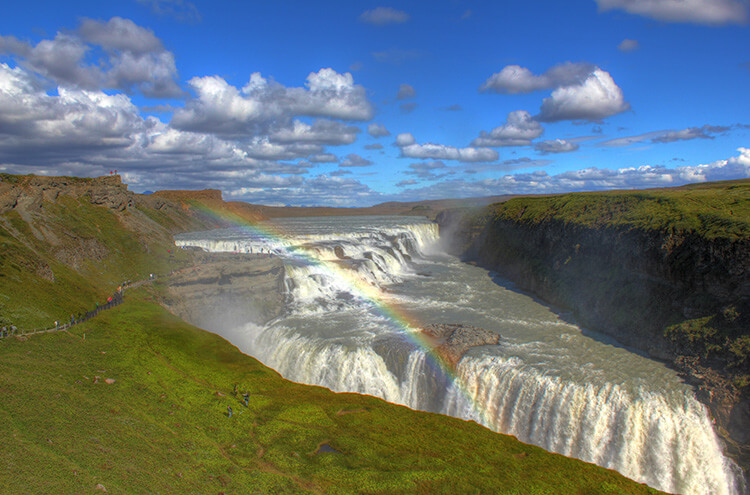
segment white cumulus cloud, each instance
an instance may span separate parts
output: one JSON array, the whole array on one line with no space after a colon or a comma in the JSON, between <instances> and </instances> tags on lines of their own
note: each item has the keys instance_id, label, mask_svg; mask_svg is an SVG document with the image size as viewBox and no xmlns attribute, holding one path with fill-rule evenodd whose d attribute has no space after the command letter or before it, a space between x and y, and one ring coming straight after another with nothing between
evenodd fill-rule
<instances>
[{"instance_id":1,"label":"white cumulus cloud","mask_svg":"<svg viewBox=\"0 0 750 495\"><path fill-rule=\"evenodd\" d=\"M587 63L574 63L569 62L552 67L540 75L535 75L527 68L516 65L508 65L499 72L490 76L480 88L481 92L491 92L509 94L527 93L540 90L580 84L586 80L594 71L596 67Z\"/></svg>"},{"instance_id":2,"label":"white cumulus cloud","mask_svg":"<svg viewBox=\"0 0 750 495\"><path fill-rule=\"evenodd\" d=\"M579 149L579 145L576 143L562 139L557 139L553 140L548 140L536 143L534 149L544 154L555 153L562 153L575 151Z\"/></svg>"},{"instance_id":3,"label":"white cumulus cloud","mask_svg":"<svg viewBox=\"0 0 750 495\"><path fill-rule=\"evenodd\" d=\"M381 137L389 136L391 133L382 124L376 123L368 124L367 131L369 135L376 138Z\"/></svg>"},{"instance_id":4,"label":"white cumulus cloud","mask_svg":"<svg viewBox=\"0 0 750 495\"><path fill-rule=\"evenodd\" d=\"M31 159L36 155L53 154L57 149L64 156L66 152L73 155L90 146L93 152L98 150L127 147L134 143L136 134L147 132L155 121L141 119L138 108L123 94L109 95L103 92L59 87L57 96L48 95L31 75L19 68L11 68L6 64L0 63L0 151L6 154L14 155L16 160L26 161L25 154Z\"/></svg>"},{"instance_id":5,"label":"white cumulus cloud","mask_svg":"<svg viewBox=\"0 0 750 495\"><path fill-rule=\"evenodd\" d=\"M397 135L396 139L395 144L400 147L411 145L415 143L416 141L414 137L411 133L402 133Z\"/></svg>"},{"instance_id":6,"label":"white cumulus cloud","mask_svg":"<svg viewBox=\"0 0 750 495\"><path fill-rule=\"evenodd\" d=\"M346 157L339 163L339 167L365 167L373 165L373 162L353 153L346 155Z\"/></svg>"},{"instance_id":7,"label":"white cumulus cloud","mask_svg":"<svg viewBox=\"0 0 750 495\"><path fill-rule=\"evenodd\" d=\"M454 160L462 162L487 162L497 160L499 156L498 152L489 148L476 148L472 147L460 148L439 144L431 143L423 144L412 144L401 147L401 156L406 157L420 159L447 160Z\"/></svg>"},{"instance_id":8,"label":"white cumulus cloud","mask_svg":"<svg viewBox=\"0 0 750 495\"><path fill-rule=\"evenodd\" d=\"M617 85L609 73L597 68L584 82L578 85L560 87L552 92L551 96L543 100L538 120L545 122L554 122L564 120L579 120L596 121L629 110L630 106L624 99L623 92Z\"/></svg>"},{"instance_id":9,"label":"white cumulus cloud","mask_svg":"<svg viewBox=\"0 0 750 495\"><path fill-rule=\"evenodd\" d=\"M180 97L183 93L177 82L177 70L173 54L165 49L153 32L136 24L130 20L114 17L107 22L85 18L77 31L59 33L52 39L44 39L35 45L20 41L11 36L0 36L0 53L12 54L22 66L60 85L92 90L107 88L130 92L139 92L150 98ZM107 56L98 60L87 59L95 46L101 47Z\"/></svg>"},{"instance_id":10,"label":"white cumulus cloud","mask_svg":"<svg viewBox=\"0 0 750 495\"><path fill-rule=\"evenodd\" d=\"M489 132L481 131L479 137L472 141L472 146L489 147L526 146L530 145L532 140L538 138L544 131L540 123L535 120L528 112L521 110L509 112L505 123Z\"/></svg>"},{"instance_id":11,"label":"white cumulus cloud","mask_svg":"<svg viewBox=\"0 0 750 495\"><path fill-rule=\"evenodd\" d=\"M78 31L79 35L87 42L101 46L106 49L111 49L140 55L151 52L158 52L164 49L162 43L151 30L137 25L133 21L119 17L114 17L106 22L87 18L82 21Z\"/></svg>"},{"instance_id":12,"label":"white cumulus cloud","mask_svg":"<svg viewBox=\"0 0 750 495\"><path fill-rule=\"evenodd\" d=\"M196 93L196 98L189 100L185 106L175 112L172 124L180 129L229 134L256 134L263 131L263 127L278 121L287 121L295 116L316 116L347 120L369 120L375 111L367 98L363 86L355 85L350 73L340 74L327 67L307 76L306 88L294 87L288 88L262 77L259 73L252 74L248 83L241 91L218 76L195 77L188 82Z\"/></svg>"},{"instance_id":13,"label":"white cumulus cloud","mask_svg":"<svg viewBox=\"0 0 750 495\"><path fill-rule=\"evenodd\" d=\"M341 145L350 144L356 141L357 135L360 131L358 127L348 126L340 122L323 119L317 119L311 125L295 119L292 126L283 128L276 130L270 134L270 140L279 143L296 143L303 142L327 145Z\"/></svg>"}]
</instances>

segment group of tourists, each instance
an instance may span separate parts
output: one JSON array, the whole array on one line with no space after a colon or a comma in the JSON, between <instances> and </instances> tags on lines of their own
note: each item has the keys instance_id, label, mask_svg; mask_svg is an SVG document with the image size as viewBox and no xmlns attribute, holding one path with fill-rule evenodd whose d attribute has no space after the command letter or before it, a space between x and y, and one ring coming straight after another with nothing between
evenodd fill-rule
<instances>
[{"instance_id":1,"label":"group of tourists","mask_svg":"<svg viewBox=\"0 0 750 495\"><path fill-rule=\"evenodd\" d=\"M238 399L238 393L243 397L242 401L245 407L249 407L249 399L250 395L249 392L240 392L238 389L238 384L235 382L233 390L233 396ZM227 414L230 419L233 414L233 410L231 406L227 406Z\"/></svg>"},{"instance_id":2,"label":"group of tourists","mask_svg":"<svg viewBox=\"0 0 750 495\"><path fill-rule=\"evenodd\" d=\"M10 336L15 334L17 329L16 325L11 324L9 325L5 325L0 328L0 338L2 338Z\"/></svg>"},{"instance_id":3,"label":"group of tourists","mask_svg":"<svg viewBox=\"0 0 750 495\"><path fill-rule=\"evenodd\" d=\"M111 308L122 303L123 299L124 291L123 287L128 283L124 281L123 285L120 285L114 293L106 299L106 303L100 306L99 303L95 303L95 308L92 310L87 312L70 315L70 319L67 327L84 322L97 315L100 311ZM59 321L55 321L55 328L59 328L61 326Z\"/></svg>"},{"instance_id":4,"label":"group of tourists","mask_svg":"<svg viewBox=\"0 0 750 495\"><path fill-rule=\"evenodd\" d=\"M123 302L124 289L132 283L128 280L122 283L111 296L109 296L104 304L100 306L99 303L95 303L94 309L88 312L84 311L76 314L71 313L67 321L54 320L52 329L64 329L77 324L84 322L97 315L101 311L105 309L109 309ZM16 334L18 329L15 325L11 324L0 327L0 338L8 337ZM150 274L150 279L153 279L153 274Z\"/></svg>"}]
</instances>

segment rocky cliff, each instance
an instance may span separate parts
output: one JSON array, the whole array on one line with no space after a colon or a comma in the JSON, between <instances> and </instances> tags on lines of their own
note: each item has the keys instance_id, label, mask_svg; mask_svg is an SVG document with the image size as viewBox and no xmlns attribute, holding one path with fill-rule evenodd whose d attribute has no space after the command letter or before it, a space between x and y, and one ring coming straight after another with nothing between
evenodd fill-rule
<instances>
[{"instance_id":1,"label":"rocky cliff","mask_svg":"<svg viewBox=\"0 0 750 495\"><path fill-rule=\"evenodd\" d=\"M481 210L446 211L437 219L452 251L495 271L550 303L572 311L583 326L613 336L622 343L674 364L696 388L696 396L708 406L731 453L747 469L750 459L750 415L748 385L750 367L750 181L734 182L673 190L621 193L599 193L516 199Z\"/></svg>"},{"instance_id":2,"label":"rocky cliff","mask_svg":"<svg viewBox=\"0 0 750 495\"><path fill-rule=\"evenodd\" d=\"M175 273L170 279L167 298L163 302L169 311L194 325L221 334L223 330L250 322L261 325L280 315L283 309L284 269L282 262L278 258L260 255L223 253L209 253L197 252L193 258L194 265Z\"/></svg>"},{"instance_id":3,"label":"rocky cliff","mask_svg":"<svg viewBox=\"0 0 750 495\"><path fill-rule=\"evenodd\" d=\"M421 332L431 348L454 372L459 362L468 350L474 347L498 344L501 338L498 334L485 329L463 324L455 324L435 323L422 328Z\"/></svg>"},{"instance_id":4,"label":"rocky cliff","mask_svg":"<svg viewBox=\"0 0 750 495\"><path fill-rule=\"evenodd\" d=\"M42 208L44 202L55 202L61 194L79 197L86 197L92 204L104 206L119 211L123 211L133 205L134 199L133 193L128 192L126 186L122 184L120 175L116 175L93 178L61 177L51 177L30 175L24 176L16 176L4 174L0 174L0 214L13 210L24 212Z\"/></svg>"}]
</instances>

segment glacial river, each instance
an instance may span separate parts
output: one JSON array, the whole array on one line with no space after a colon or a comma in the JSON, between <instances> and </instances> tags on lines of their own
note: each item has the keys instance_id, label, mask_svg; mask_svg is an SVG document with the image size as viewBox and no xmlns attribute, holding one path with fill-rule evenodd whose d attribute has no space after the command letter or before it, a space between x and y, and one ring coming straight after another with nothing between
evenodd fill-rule
<instances>
[{"instance_id":1,"label":"glacial river","mask_svg":"<svg viewBox=\"0 0 750 495\"><path fill-rule=\"evenodd\" d=\"M323 217L278 219L255 230L227 229L178 235L177 246L198 246L208 251L273 252L286 260L287 314L262 327L252 323L224 330L221 334L246 353L257 358L292 381L325 386L333 390L368 394L411 407L474 420L496 431L513 435L522 441L619 471L623 475L667 492L690 494L742 494L737 476L738 468L724 456L706 411L674 371L621 346L606 337L584 331L572 321L488 271L462 262L441 251L437 226L419 217ZM442 372L413 335L420 326L432 323L462 323L494 331L501 336L500 344L471 349L459 363L453 377Z\"/></svg>"}]
</instances>

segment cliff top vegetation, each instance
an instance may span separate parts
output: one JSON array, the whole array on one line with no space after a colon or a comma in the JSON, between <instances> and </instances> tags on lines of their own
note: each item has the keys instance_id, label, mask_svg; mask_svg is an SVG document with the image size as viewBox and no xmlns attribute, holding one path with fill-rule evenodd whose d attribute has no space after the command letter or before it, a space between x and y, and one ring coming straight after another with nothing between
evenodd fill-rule
<instances>
[{"instance_id":1,"label":"cliff top vegetation","mask_svg":"<svg viewBox=\"0 0 750 495\"><path fill-rule=\"evenodd\" d=\"M697 184L675 188L625 191L592 192L515 198L505 202L491 205L495 217L536 224L545 221L557 221L589 227L615 227L680 232L691 232L709 239L720 237L734 239L750 236L750 178L742 180Z\"/></svg>"}]
</instances>

